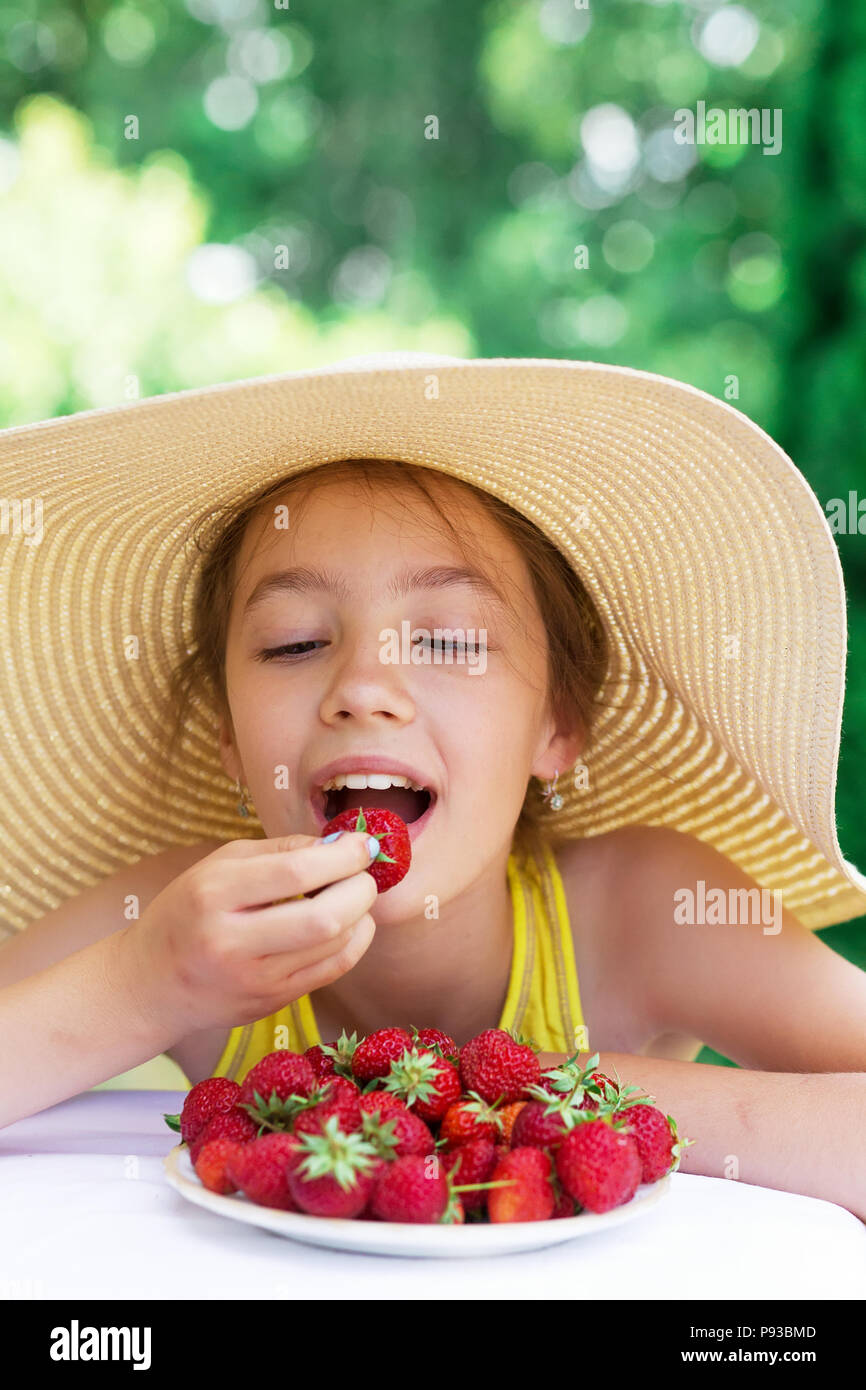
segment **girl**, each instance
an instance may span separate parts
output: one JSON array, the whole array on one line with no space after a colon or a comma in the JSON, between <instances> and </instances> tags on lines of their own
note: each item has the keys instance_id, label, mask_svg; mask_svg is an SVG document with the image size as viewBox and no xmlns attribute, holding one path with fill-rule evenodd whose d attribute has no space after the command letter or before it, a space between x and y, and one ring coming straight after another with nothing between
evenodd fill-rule
<instances>
[{"instance_id":1,"label":"girl","mask_svg":"<svg viewBox=\"0 0 866 1390\"><path fill-rule=\"evenodd\" d=\"M601 1052L600 1067L647 1089L692 1139L680 1169L827 1197L866 1219L866 1188L860 1167L866 1112L866 976L823 944L780 899L781 889L813 927L864 910L863 878L846 862L819 854L747 775L755 766L771 784L783 733L736 666L694 645L699 617L753 645L765 612L725 605L724 542L695 559L719 605L712 615L676 582L676 568L646 568L627 533L604 556L597 537L587 537L584 575L594 574L597 603L576 564L553 540L578 498L543 526L496 495L493 459L510 453L489 422L475 452L492 451L487 486L471 483L454 464L465 437L433 465L352 454L311 466L298 442L296 465L206 515L186 640L169 680L173 717L163 723L164 757L148 764L155 806L177 805L178 768L195 782L196 755L185 749L198 707L212 709L221 768L238 787L242 817L254 806L263 838L207 833L138 859L51 911L0 949L0 1024L5 1035L1 1122L8 1123L166 1049L193 1083L211 1074L241 1079L263 1054L396 1024L438 1025L458 1041L495 1025L534 1037L545 1063L579 1052ZM413 866L399 885L378 898L363 834L320 844L321 827L342 809L389 806L409 823ZM350 389L383 414L382 382L417 388L419 369L359 370ZM644 529L688 487L683 474L642 504ZM509 399L548 419L553 378ZM700 398L727 450L740 441L722 406ZM617 502L616 479L599 468L589 513ZM652 492L653 445L646 440L646 472L630 478L632 508ZM702 1042L734 1058L742 1071L693 1063ZM391 398L393 437L408 429L411 394ZM338 415L347 378L307 373L327 388ZM637 438L646 384L632 373L630 406ZM411 659L387 660L391 636L409 632ZM618 623L645 641L629 667ZM741 513L728 549L743 545L749 522ZM474 373L479 416L490 380ZM468 436L473 428L461 402L451 407ZM563 475L580 476L559 440ZM776 637L785 637L784 599L778 597ZM552 464L536 491L562 483ZM713 678L721 684L720 709L708 708ZM208 825L206 808L181 833ZM709 843L729 837L731 858ZM617 448L617 427L598 451ZM778 800L795 797L780 777ZM27 1050L27 1074L11 1059Z\"/></svg>"}]
</instances>

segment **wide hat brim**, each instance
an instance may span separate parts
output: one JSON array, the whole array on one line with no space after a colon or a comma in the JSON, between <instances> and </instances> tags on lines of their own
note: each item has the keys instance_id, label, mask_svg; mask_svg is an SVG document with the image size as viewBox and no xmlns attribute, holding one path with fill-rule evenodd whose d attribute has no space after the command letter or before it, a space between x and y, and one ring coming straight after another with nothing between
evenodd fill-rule
<instances>
[{"instance_id":1,"label":"wide hat brim","mask_svg":"<svg viewBox=\"0 0 866 1390\"><path fill-rule=\"evenodd\" d=\"M565 805L549 819L555 839L596 835L632 822L673 826L715 845L812 930L866 913L866 877L841 856L835 824L835 792L846 660L845 590L837 549L817 498L796 466L764 432L731 406L677 381L640 371L586 362L532 359L469 360L395 353L157 397L0 431L0 497L8 503L0 543L0 828L3 857L0 916L8 934L117 869L172 844L263 834L257 818L239 819L236 792L219 762L214 721L194 710L163 798L154 793L153 758L165 725L168 674L189 646L191 602L199 558L190 539L190 521L206 504L220 507L313 464L346 457L397 458L448 473L490 491L535 522L573 563L597 605L610 637L613 663L583 787L559 779ZM42 539L16 525L15 503L42 504ZM138 657L129 659L129 636L138 637Z\"/></svg>"}]
</instances>

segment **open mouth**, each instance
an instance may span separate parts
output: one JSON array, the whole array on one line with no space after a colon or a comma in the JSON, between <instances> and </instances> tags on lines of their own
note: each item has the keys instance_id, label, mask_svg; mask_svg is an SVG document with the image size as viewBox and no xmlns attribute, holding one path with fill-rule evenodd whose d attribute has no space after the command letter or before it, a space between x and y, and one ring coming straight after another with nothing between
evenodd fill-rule
<instances>
[{"instance_id":1,"label":"open mouth","mask_svg":"<svg viewBox=\"0 0 866 1390\"><path fill-rule=\"evenodd\" d=\"M379 808L396 813L408 826L421 821L436 801L436 792L410 783L406 777L390 777L380 774L368 778L358 774L338 775L313 791L313 807L325 823L345 811L360 807Z\"/></svg>"}]
</instances>

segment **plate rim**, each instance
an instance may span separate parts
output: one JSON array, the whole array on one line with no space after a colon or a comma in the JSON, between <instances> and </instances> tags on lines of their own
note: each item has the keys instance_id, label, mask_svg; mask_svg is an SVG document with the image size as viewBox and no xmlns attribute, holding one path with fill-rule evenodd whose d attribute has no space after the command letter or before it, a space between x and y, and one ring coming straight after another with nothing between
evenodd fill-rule
<instances>
[{"instance_id":1,"label":"plate rim","mask_svg":"<svg viewBox=\"0 0 866 1390\"><path fill-rule=\"evenodd\" d=\"M537 1221L456 1224L360 1221L356 1218L323 1217L261 1206L240 1195L215 1193L204 1187L192 1166L187 1145L179 1142L164 1156L163 1167L167 1181L185 1200L223 1217L262 1229L281 1237L336 1250L383 1255L418 1254L407 1249L404 1242L436 1242L435 1248L424 1249L423 1255L448 1255L463 1259L470 1254L493 1255L510 1251L510 1241L527 1240L524 1249L542 1248L611 1228L644 1213L670 1194L672 1173L651 1184L642 1184L629 1202L602 1213L581 1212L575 1216ZM185 1159L189 1172L181 1169ZM373 1238L366 1242L364 1232ZM445 1243L454 1244L446 1250Z\"/></svg>"}]
</instances>

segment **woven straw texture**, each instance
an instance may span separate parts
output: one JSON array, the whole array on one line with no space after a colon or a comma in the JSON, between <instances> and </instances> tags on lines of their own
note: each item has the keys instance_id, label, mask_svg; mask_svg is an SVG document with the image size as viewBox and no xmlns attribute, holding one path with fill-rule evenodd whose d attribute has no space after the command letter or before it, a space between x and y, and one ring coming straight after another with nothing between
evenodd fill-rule
<instances>
[{"instance_id":1,"label":"woven straw texture","mask_svg":"<svg viewBox=\"0 0 866 1390\"><path fill-rule=\"evenodd\" d=\"M846 653L845 593L836 547L815 495L780 447L737 410L691 387L647 373L583 362L508 359L472 360L389 354L317 369L177 393L0 432L0 500L41 499L43 535L38 544L16 530L11 506L0 542L0 844L0 936L19 929L123 865L173 844L263 834L257 818L239 819L236 792L219 763L213 717L202 707L190 721L163 800L154 792L153 751L165 726L168 673L188 648L197 555L189 540L190 519L206 505L220 506L312 464L345 457L393 457L450 473L493 492L534 521L572 561L594 599L612 641L613 663L582 790L560 778L566 806L554 816L557 835L592 836L631 822L674 826L713 844L813 930L866 912L866 878L839 852L834 805Z\"/></svg>"}]
</instances>

